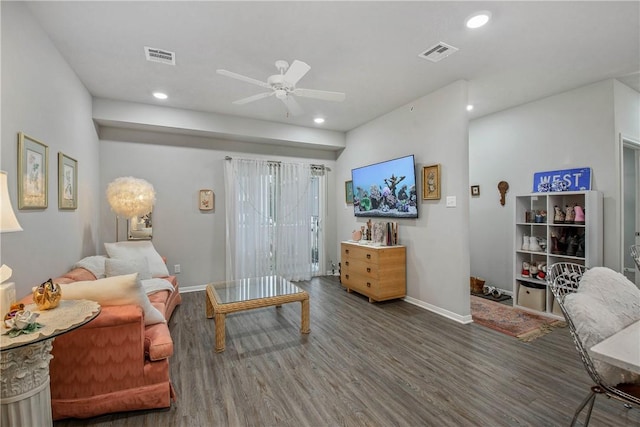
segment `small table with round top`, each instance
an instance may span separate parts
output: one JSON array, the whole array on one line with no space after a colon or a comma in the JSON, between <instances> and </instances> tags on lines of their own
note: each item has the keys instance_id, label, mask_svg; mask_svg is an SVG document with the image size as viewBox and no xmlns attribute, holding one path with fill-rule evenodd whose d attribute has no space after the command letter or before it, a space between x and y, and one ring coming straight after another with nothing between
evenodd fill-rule
<instances>
[{"instance_id":1,"label":"small table with round top","mask_svg":"<svg viewBox=\"0 0 640 427\"><path fill-rule=\"evenodd\" d=\"M56 336L69 332L93 320L100 313L100 307L97 302L86 300L62 300L56 308L40 312L34 303L24 307L28 311L40 313L36 321L44 326L31 334L22 334L12 338L5 334L0 336L0 426L53 426L52 418L49 370L49 362L53 357L50 353Z\"/></svg>"}]
</instances>

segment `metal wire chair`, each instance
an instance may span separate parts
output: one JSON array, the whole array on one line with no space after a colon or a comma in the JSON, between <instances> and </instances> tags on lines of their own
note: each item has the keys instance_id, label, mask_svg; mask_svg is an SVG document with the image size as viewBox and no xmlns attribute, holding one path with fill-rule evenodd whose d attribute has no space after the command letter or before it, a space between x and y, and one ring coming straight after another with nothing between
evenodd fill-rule
<instances>
[{"instance_id":1,"label":"metal wire chair","mask_svg":"<svg viewBox=\"0 0 640 427\"><path fill-rule=\"evenodd\" d=\"M566 320L576 348L587 371L595 385L591 387L591 391L577 409L572 420L571 426L574 426L582 410L589 404L588 411L583 425L588 426L595 399L598 394L603 394L610 398L614 398L623 402L626 408L630 409L634 405L640 407L640 395L636 395L637 391L633 390L634 395L628 393L633 391L622 385L614 386L606 384L597 371L590 356L577 333L575 325L567 312L564 302L566 295L577 291L582 276L589 269L582 265L571 263L555 263L548 269L547 282Z\"/></svg>"},{"instance_id":2,"label":"metal wire chair","mask_svg":"<svg viewBox=\"0 0 640 427\"><path fill-rule=\"evenodd\" d=\"M638 269L640 270L640 245L632 245L630 248L631 257L632 257Z\"/></svg>"}]
</instances>

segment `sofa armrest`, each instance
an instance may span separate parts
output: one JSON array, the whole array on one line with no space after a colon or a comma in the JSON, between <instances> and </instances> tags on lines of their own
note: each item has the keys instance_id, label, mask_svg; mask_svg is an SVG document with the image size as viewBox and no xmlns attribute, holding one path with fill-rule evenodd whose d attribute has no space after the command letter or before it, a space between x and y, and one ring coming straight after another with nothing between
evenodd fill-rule
<instances>
[{"instance_id":1,"label":"sofa armrest","mask_svg":"<svg viewBox=\"0 0 640 427\"><path fill-rule=\"evenodd\" d=\"M54 340L52 353L53 357L50 364L51 394L53 399L102 394L144 385L145 356L144 351L144 322L142 310L138 305L103 306L101 312L94 320L73 331L59 336Z\"/></svg>"}]
</instances>

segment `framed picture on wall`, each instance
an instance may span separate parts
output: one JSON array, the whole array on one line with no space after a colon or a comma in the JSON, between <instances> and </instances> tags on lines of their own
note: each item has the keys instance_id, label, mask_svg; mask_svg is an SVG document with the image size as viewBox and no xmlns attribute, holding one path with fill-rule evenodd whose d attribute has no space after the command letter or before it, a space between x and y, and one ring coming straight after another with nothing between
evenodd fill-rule
<instances>
[{"instance_id":1,"label":"framed picture on wall","mask_svg":"<svg viewBox=\"0 0 640 427\"><path fill-rule=\"evenodd\" d=\"M436 165L425 166L423 169L423 200L439 200L441 197L441 188L440 175L440 164L434 164Z\"/></svg>"},{"instance_id":2,"label":"framed picture on wall","mask_svg":"<svg viewBox=\"0 0 640 427\"><path fill-rule=\"evenodd\" d=\"M354 197L353 188L353 181L346 181L345 184L345 200L347 204L353 204Z\"/></svg>"},{"instance_id":3,"label":"framed picture on wall","mask_svg":"<svg viewBox=\"0 0 640 427\"><path fill-rule=\"evenodd\" d=\"M78 205L78 183L77 168L78 164L76 160L60 152L58 154L58 203L59 209L72 210L77 209Z\"/></svg>"},{"instance_id":4,"label":"framed picture on wall","mask_svg":"<svg viewBox=\"0 0 640 427\"><path fill-rule=\"evenodd\" d=\"M48 146L32 137L28 136L22 132L18 132L18 209L45 209L48 205Z\"/></svg>"},{"instance_id":5,"label":"framed picture on wall","mask_svg":"<svg viewBox=\"0 0 640 427\"><path fill-rule=\"evenodd\" d=\"M474 196L479 196L480 194L480 186L478 185L475 185L471 186L471 195Z\"/></svg>"},{"instance_id":6,"label":"framed picture on wall","mask_svg":"<svg viewBox=\"0 0 640 427\"><path fill-rule=\"evenodd\" d=\"M214 194L212 190L208 189L202 189L199 193L199 209L205 211L209 211L214 209Z\"/></svg>"}]
</instances>

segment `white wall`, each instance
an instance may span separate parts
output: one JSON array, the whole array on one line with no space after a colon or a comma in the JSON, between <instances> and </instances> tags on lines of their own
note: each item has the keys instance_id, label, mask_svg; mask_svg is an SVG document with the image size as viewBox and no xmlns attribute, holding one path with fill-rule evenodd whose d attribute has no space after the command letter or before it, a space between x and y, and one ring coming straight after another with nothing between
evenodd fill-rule
<instances>
[{"instance_id":1,"label":"white wall","mask_svg":"<svg viewBox=\"0 0 640 427\"><path fill-rule=\"evenodd\" d=\"M422 194L422 166L441 163L442 179L441 201L419 201L419 219L399 219L399 242L407 247L407 300L465 323L470 320L468 227L469 223L468 172L468 121L465 108L467 100L467 83L459 81L414 101L347 133L346 149L338 156L337 191L336 195L338 227L337 242L350 239L352 230L366 222L367 218L355 218L352 205L346 205L344 199L344 181L351 180L351 169L370 164L411 154L415 154L418 195ZM457 196L457 208L445 208L446 196Z\"/></svg>"},{"instance_id":2,"label":"white wall","mask_svg":"<svg viewBox=\"0 0 640 427\"><path fill-rule=\"evenodd\" d=\"M618 208L617 136L614 116L621 117L623 111L628 112L628 104L618 113L614 113L614 86L619 84L613 80L607 80L526 104L475 120L470 123L469 150L470 163L469 167L470 185L481 185L481 196L472 198L470 203L471 251L471 274L486 279L489 283L508 290L513 290L514 229L514 196L532 193L533 173L541 171L585 167L592 167L592 188L604 194L604 265L617 270L620 263L619 253ZM503 208L498 202L497 182L506 180L511 185ZM629 123L637 122L637 105L635 120L627 113L622 121L627 129L633 129Z\"/></svg>"},{"instance_id":3,"label":"white wall","mask_svg":"<svg viewBox=\"0 0 640 427\"><path fill-rule=\"evenodd\" d=\"M160 254L167 257L167 263L171 273L175 264L181 264L181 273L177 276L182 289L201 286L214 281L225 280L225 196L223 166L225 156L251 158L263 158L286 161L296 161L325 165L333 170L329 173L329 188L335 188L335 161L320 157L330 153L291 147L271 146L234 141L220 141L199 137L147 132L130 132L125 130L105 129L100 144L101 174L101 246L99 252L104 253L102 243L115 241L115 216L110 210L104 192L108 184L114 179L121 176L132 176L145 179L153 185L156 191L156 202L153 213L153 243ZM213 189L215 196L215 211L201 212L198 208L198 197L199 189ZM327 259L336 259L335 244L335 219L330 217L325 229L329 238ZM126 221L120 220L120 240L126 239ZM330 213L335 212L335 206L330 198L328 209ZM139 142L146 139L149 143Z\"/></svg>"},{"instance_id":4,"label":"white wall","mask_svg":"<svg viewBox=\"0 0 640 427\"><path fill-rule=\"evenodd\" d=\"M98 139L91 117L91 96L32 17L25 4L20 2L1 2L2 69L1 80L1 168L8 173L10 195L18 220L25 231L0 235L1 262L13 268L13 278L19 298L29 293L32 286L42 283L52 275L65 273L77 260L96 251L98 237L98 192L99 174ZM17 134L19 130L49 145L48 208L43 210L17 210ZM78 160L78 209L71 211L58 210L58 172L57 161L58 151Z\"/></svg>"}]
</instances>

